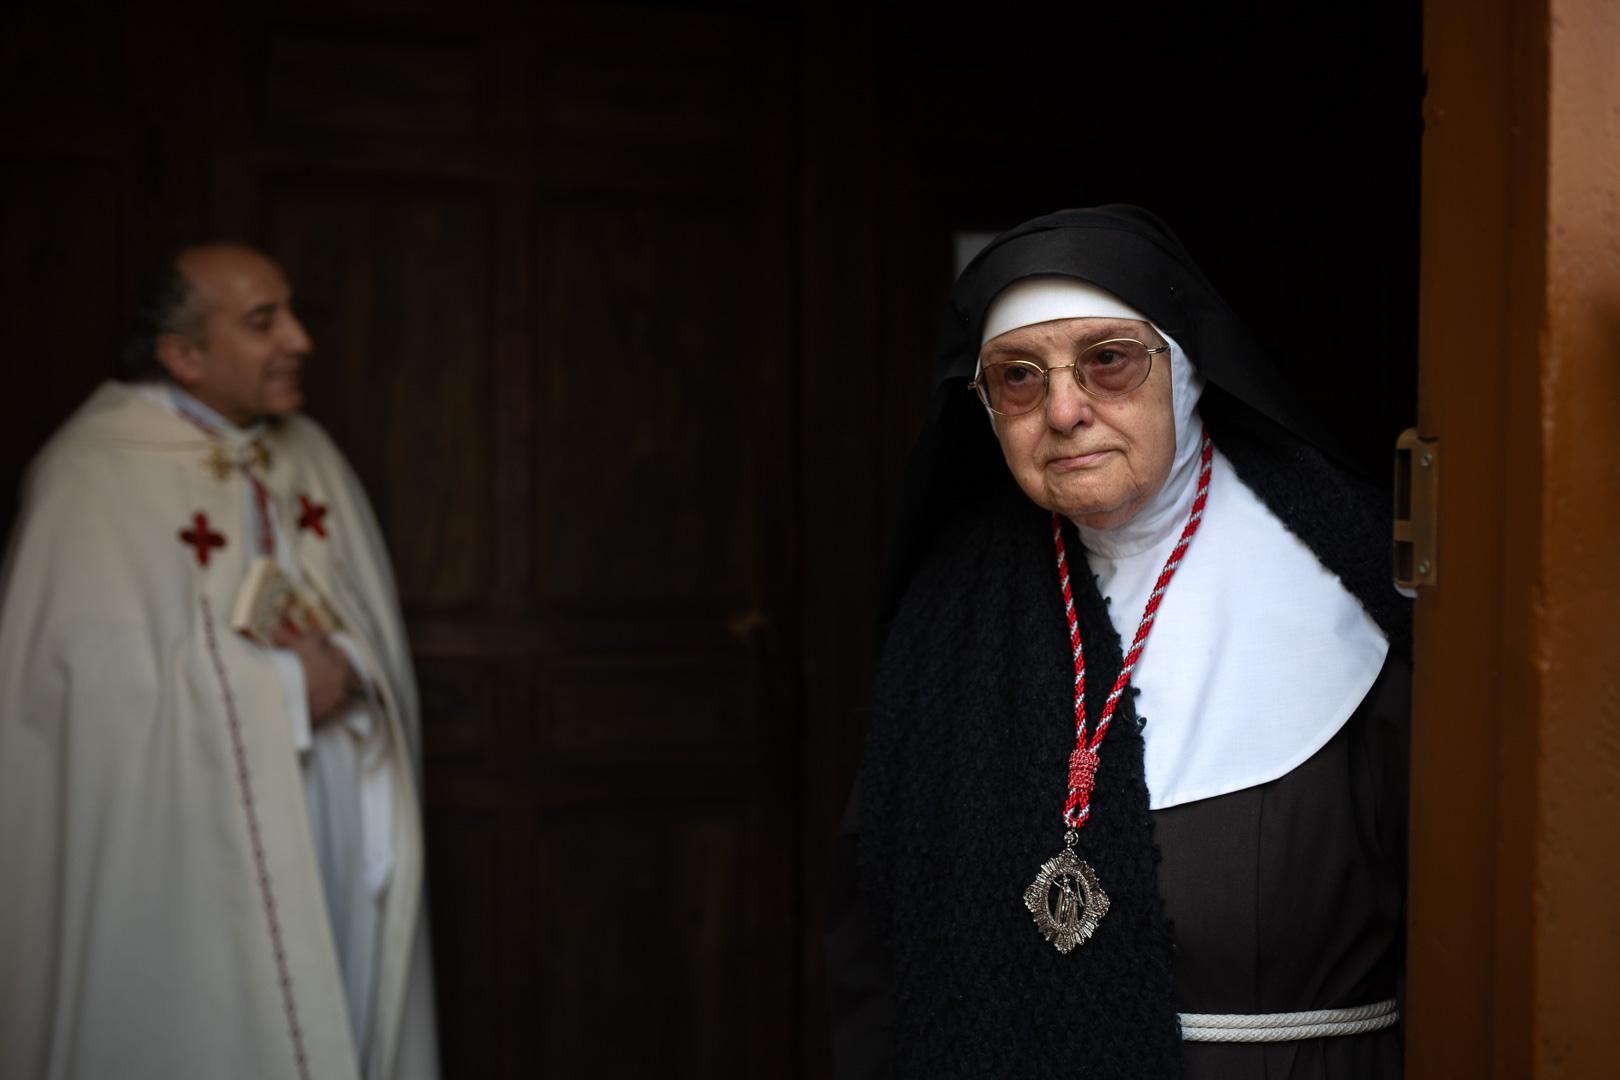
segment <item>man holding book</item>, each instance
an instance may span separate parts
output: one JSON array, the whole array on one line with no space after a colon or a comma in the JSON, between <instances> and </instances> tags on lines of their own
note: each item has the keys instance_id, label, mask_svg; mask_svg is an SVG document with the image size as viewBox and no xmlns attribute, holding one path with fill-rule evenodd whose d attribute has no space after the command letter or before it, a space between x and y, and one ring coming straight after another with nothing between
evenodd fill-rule
<instances>
[{"instance_id":1,"label":"man holding book","mask_svg":"<svg viewBox=\"0 0 1620 1080\"><path fill-rule=\"evenodd\" d=\"M147 285L136 312L123 379L102 385L51 439L30 468L0 587L0 859L9 881L0 894L0 1076L436 1077L437 1072L422 874L416 690L390 567L370 506L346 462L322 429L301 414L300 370L312 351L280 266L250 247L212 243L181 249Z\"/></svg>"}]
</instances>

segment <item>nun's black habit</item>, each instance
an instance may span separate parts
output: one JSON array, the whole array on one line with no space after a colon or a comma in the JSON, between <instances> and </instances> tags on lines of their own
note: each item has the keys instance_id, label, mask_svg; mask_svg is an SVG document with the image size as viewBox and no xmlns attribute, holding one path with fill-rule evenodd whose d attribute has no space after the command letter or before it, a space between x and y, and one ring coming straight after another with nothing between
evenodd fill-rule
<instances>
[{"instance_id":1,"label":"nun's black habit","mask_svg":"<svg viewBox=\"0 0 1620 1080\"><path fill-rule=\"evenodd\" d=\"M908 478L885 606L884 640L860 781L852 804L828 946L833 992L835 1054L840 1077L1058 1076L1122 1078L1393 1077L1400 1075L1400 1029L1269 1044L1183 1043L1177 1013L1276 1013L1358 1006L1395 996L1402 969L1410 613L1388 579L1386 502L1339 467L1237 320L1163 223L1135 207L1105 207L1052 214L1002 235L965 270L955 289L937 375L933 412ZM1389 639L1388 660L1359 707L1320 750L1277 780L1151 812L1143 762L1143 725L1128 692L1109 732L1081 853L1102 878L1113 904L1093 939L1065 956L1040 937L1020 899L1034 871L1057 851L1065 764L1072 742L1067 632L1052 562L1049 517L1013 484L978 401L969 390L986 312L1002 289L1027 277L1056 274L1086 280L1112 293L1178 340L1208 382L1198 408L1216 445L1248 488L1342 583ZM1120 642L1092 576L1076 565L1076 591L1088 666L1088 713L1095 718L1121 664ZM1071 560L1085 557L1071 533Z\"/></svg>"}]
</instances>

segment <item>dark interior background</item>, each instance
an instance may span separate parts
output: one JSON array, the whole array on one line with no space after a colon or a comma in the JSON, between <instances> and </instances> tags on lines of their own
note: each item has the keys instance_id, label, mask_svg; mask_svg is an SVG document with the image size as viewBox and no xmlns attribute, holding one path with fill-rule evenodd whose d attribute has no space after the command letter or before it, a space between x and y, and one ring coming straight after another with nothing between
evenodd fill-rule
<instances>
[{"instance_id":1,"label":"dark interior background","mask_svg":"<svg viewBox=\"0 0 1620 1080\"><path fill-rule=\"evenodd\" d=\"M0 47L0 528L9 529L28 457L111 367L135 276L165 242L195 234L245 238L284 261L318 351L307 371L309 409L345 447L377 506L395 558L424 692L429 857L442 1040L447 1076L826 1076L829 1068L820 942L832 839L857 759L885 537L907 451L921 423L936 324L952 277L956 240L1060 207L1131 200L1161 213L1369 475L1383 478L1393 435L1414 415L1421 62L1417 0L1349 5L1063 4L1062 13L1012 5L901 7L829 2L595 4L290 2L249 8L191 1L8 14Z\"/></svg>"}]
</instances>

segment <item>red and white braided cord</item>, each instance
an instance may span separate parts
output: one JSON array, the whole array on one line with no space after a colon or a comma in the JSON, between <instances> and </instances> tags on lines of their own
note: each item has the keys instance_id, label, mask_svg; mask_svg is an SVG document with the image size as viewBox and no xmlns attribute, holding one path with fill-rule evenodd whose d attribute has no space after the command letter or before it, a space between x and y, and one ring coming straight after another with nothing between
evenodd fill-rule
<instances>
[{"instance_id":1,"label":"red and white braided cord","mask_svg":"<svg viewBox=\"0 0 1620 1080\"><path fill-rule=\"evenodd\" d=\"M1183 532L1172 550L1147 601L1141 619L1094 732L1087 738L1086 722L1084 654L1062 532L1062 516L1054 512L1052 520L1054 546L1074 660L1074 705L1076 744L1069 761L1069 787L1063 813L1064 826L1077 831L1089 818L1090 799L1099 762L1098 750L1106 734L1120 698L1142 654L1164 594L1200 524L1207 501L1212 470L1213 446L1206 429L1201 435L1200 472L1195 497Z\"/></svg>"}]
</instances>

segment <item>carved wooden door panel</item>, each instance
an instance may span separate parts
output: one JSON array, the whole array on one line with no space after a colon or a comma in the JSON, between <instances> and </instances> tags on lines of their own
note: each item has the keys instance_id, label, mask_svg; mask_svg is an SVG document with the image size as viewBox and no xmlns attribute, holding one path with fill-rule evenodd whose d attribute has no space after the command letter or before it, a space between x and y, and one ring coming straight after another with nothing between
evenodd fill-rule
<instances>
[{"instance_id":1,"label":"carved wooden door panel","mask_svg":"<svg viewBox=\"0 0 1620 1080\"><path fill-rule=\"evenodd\" d=\"M22 470L50 434L111 369L120 332L132 208L150 204L160 179L156 168L140 168L144 140L138 119L147 100L140 94L121 93L119 78L125 36L118 25L89 25L74 37L76 48L63 49L69 28L53 21L17 21L0 39L0 188L0 378L6 388L0 426L0 535L10 535Z\"/></svg>"},{"instance_id":2,"label":"carved wooden door panel","mask_svg":"<svg viewBox=\"0 0 1620 1080\"><path fill-rule=\"evenodd\" d=\"M798 968L792 635L797 578L789 527L796 508L790 139L771 134L790 95L775 60L785 46L770 24L743 18L639 13L633 23L581 10L464 36L414 22L347 28L325 8L219 28L224 55L253 61L219 66L210 193L221 225L256 238L286 263L318 352L307 371L308 406L344 447L373 498L393 553L423 689L427 820L439 1014L449 1076L768 1076L796 1021Z\"/></svg>"}]
</instances>

